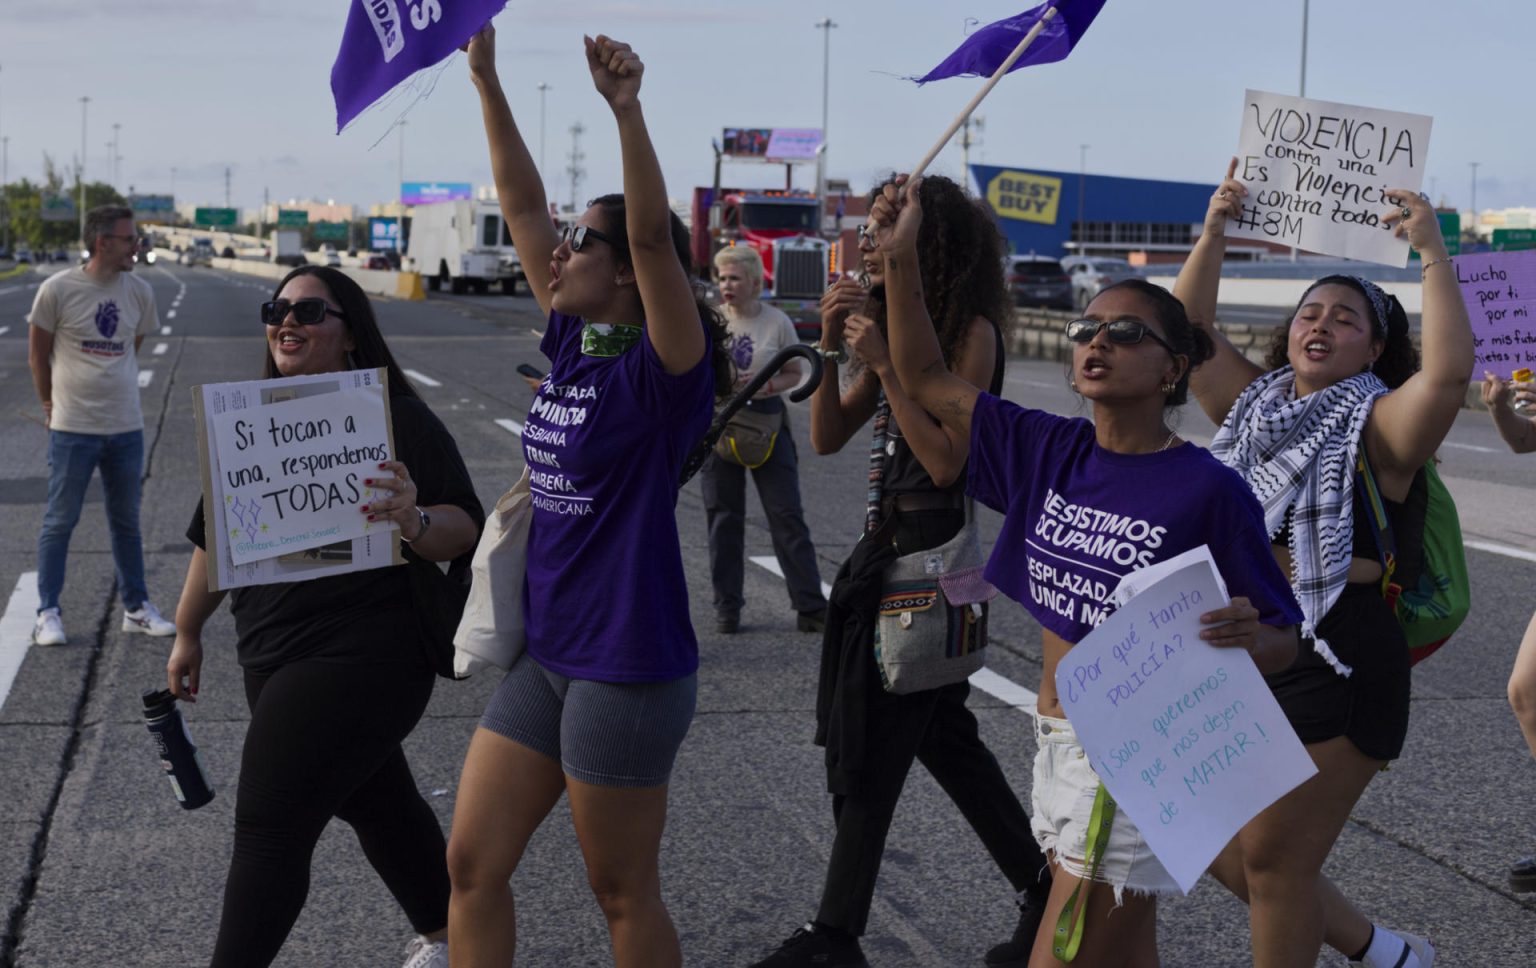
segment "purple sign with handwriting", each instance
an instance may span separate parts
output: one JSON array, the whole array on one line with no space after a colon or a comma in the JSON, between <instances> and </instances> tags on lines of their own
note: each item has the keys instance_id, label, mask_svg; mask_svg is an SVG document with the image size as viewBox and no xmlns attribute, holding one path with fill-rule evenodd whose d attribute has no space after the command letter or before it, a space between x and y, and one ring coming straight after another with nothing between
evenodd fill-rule
<instances>
[{"instance_id":1,"label":"purple sign with handwriting","mask_svg":"<svg viewBox=\"0 0 1536 968\"><path fill-rule=\"evenodd\" d=\"M505 6L506 0L353 0L347 20L343 40L331 73L331 85L336 106L338 133L359 114L413 74L438 63L464 44Z\"/></svg>"},{"instance_id":2,"label":"purple sign with handwriting","mask_svg":"<svg viewBox=\"0 0 1536 968\"><path fill-rule=\"evenodd\" d=\"M1536 250L1515 252L1462 254L1454 258L1454 267L1471 323L1475 355L1471 379L1475 382L1482 380L1484 371L1491 371L1507 379L1518 368L1536 368Z\"/></svg>"}]
</instances>

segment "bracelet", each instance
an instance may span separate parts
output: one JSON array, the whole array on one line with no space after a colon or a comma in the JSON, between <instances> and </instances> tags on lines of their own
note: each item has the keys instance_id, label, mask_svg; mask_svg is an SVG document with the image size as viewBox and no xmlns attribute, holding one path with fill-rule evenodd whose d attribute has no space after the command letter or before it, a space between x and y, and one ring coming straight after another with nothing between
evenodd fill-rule
<instances>
[{"instance_id":1,"label":"bracelet","mask_svg":"<svg viewBox=\"0 0 1536 968\"><path fill-rule=\"evenodd\" d=\"M1421 268L1421 279L1426 277L1428 268L1440 264L1447 264L1452 262L1452 256L1447 256L1432 260L1423 264Z\"/></svg>"},{"instance_id":2,"label":"bracelet","mask_svg":"<svg viewBox=\"0 0 1536 968\"><path fill-rule=\"evenodd\" d=\"M841 347L834 349L829 349L818 345L815 349L824 361L836 364L843 364L847 362L849 357L847 351Z\"/></svg>"}]
</instances>

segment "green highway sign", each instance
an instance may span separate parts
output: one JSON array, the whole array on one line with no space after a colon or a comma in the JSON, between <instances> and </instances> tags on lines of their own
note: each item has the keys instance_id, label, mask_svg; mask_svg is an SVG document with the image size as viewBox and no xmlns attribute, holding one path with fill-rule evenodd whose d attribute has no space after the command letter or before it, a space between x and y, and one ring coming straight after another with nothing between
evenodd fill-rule
<instances>
[{"instance_id":1,"label":"green highway sign","mask_svg":"<svg viewBox=\"0 0 1536 968\"><path fill-rule=\"evenodd\" d=\"M238 210L233 208L215 208L197 207L195 211L194 223L202 227L219 228L235 228L238 223Z\"/></svg>"},{"instance_id":2,"label":"green highway sign","mask_svg":"<svg viewBox=\"0 0 1536 968\"><path fill-rule=\"evenodd\" d=\"M308 226L308 212L303 210L279 210L276 225L280 228L302 228Z\"/></svg>"},{"instance_id":3,"label":"green highway sign","mask_svg":"<svg viewBox=\"0 0 1536 968\"><path fill-rule=\"evenodd\" d=\"M349 224L345 222L315 222L312 227L313 238L322 241L346 241L349 236Z\"/></svg>"},{"instance_id":4,"label":"green highway sign","mask_svg":"<svg viewBox=\"0 0 1536 968\"><path fill-rule=\"evenodd\" d=\"M1536 249L1536 230L1530 229L1493 229L1491 242L1493 251L1515 251Z\"/></svg>"},{"instance_id":5,"label":"green highway sign","mask_svg":"<svg viewBox=\"0 0 1536 968\"><path fill-rule=\"evenodd\" d=\"M1442 236L1449 256L1456 256L1460 254L1461 242L1461 220L1459 212L1437 212L1437 214ZM1419 259L1420 255L1416 250L1410 249L1410 259Z\"/></svg>"}]
</instances>

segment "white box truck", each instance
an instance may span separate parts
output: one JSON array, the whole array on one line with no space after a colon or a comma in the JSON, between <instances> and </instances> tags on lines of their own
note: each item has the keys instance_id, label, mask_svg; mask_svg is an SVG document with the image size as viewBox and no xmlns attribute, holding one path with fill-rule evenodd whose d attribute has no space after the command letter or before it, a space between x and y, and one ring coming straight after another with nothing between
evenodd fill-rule
<instances>
[{"instance_id":1,"label":"white box truck","mask_svg":"<svg viewBox=\"0 0 1536 968\"><path fill-rule=\"evenodd\" d=\"M307 260L302 245L302 232L292 229L276 229L271 232L271 261L277 265L299 266L305 264Z\"/></svg>"},{"instance_id":2,"label":"white box truck","mask_svg":"<svg viewBox=\"0 0 1536 968\"><path fill-rule=\"evenodd\" d=\"M416 206L411 220L407 253L430 290L437 291L445 286L455 293L463 293L472 288L478 293L485 293L493 284L509 295L514 294L526 279L496 202L485 200L456 200Z\"/></svg>"}]
</instances>

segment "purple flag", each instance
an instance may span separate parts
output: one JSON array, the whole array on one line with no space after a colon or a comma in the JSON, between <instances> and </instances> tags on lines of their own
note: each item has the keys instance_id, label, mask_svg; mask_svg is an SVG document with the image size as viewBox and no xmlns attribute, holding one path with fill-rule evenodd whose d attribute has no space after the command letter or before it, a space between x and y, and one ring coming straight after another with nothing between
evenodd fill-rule
<instances>
[{"instance_id":1,"label":"purple flag","mask_svg":"<svg viewBox=\"0 0 1536 968\"><path fill-rule=\"evenodd\" d=\"M955 76L991 76L1048 9L1055 6L1057 12L1009 71L1029 65L1049 63L1065 59L1100 11L1106 0L1053 0L1013 17L992 23L975 31L939 65L921 78L908 78L920 84Z\"/></svg>"},{"instance_id":2,"label":"purple flag","mask_svg":"<svg viewBox=\"0 0 1536 968\"><path fill-rule=\"evenodd\" d=\"M338 133L355 117L411 75L441 61L466 42L505 6L506 0L355 0L348 16L342 43L331 73L331 85L336 107Z\"/></svg>"}]
</instances>

